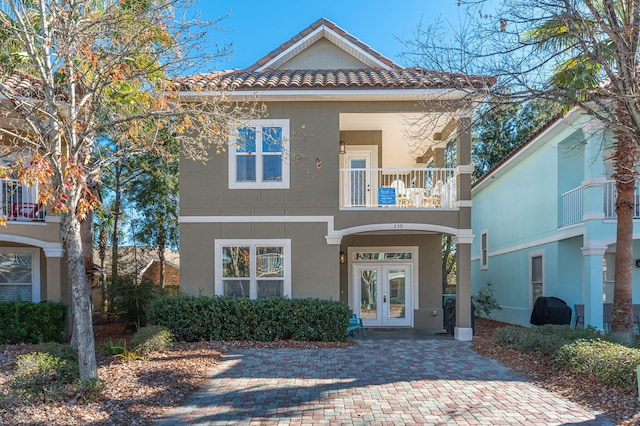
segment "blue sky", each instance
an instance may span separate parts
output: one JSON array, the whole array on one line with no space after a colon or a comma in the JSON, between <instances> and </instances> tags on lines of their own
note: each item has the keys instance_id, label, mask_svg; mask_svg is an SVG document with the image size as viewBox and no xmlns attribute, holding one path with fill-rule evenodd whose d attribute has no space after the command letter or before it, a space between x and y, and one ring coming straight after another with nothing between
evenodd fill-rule
<instances>
[{"instance_id":1,"label":"blue sky","mask_svg":"<svg viewBox=\"0 0 640 426\"><path fill-rule=\"evenodd\" d=\"M193 7L201 10L203 19L215 19L229 13L228 17L221 22L224 31L214 31L209 34L209 43L232 42L233 53L224 62L212 65L207 71L247 67L265 55L321 17L326 17L379 52L402 65L409 65L399 56L406 51L403 41L415 39L414 33L421 20L425 24L441 23L443 27L458 26L465 16L465 8L458 6L458 0L331 0L319 1L297 0L260 0L202 0Z\"/></svg>"}]
</instances>

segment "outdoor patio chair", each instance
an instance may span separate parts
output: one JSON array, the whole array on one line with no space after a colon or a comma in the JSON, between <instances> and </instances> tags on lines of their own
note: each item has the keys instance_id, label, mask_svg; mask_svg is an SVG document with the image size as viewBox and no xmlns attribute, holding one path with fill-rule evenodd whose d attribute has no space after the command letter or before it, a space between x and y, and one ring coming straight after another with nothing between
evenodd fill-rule
<instances>
[{"instance_id":1,"label":"outdoor patio chair","mask_svg":"<svg viewBox=\"0 0 640 426\"><path fill-rule=\"evenodd\" d=\"M37 203L25 202L14 202L9 217L10 220L16 220L24 218L33 219L37 219L38 217L39 206Z\"/></svg>"},{"instance_id":2,"label":"outdoor patio chair","mask_svg":"<svg viewBox=\"0 0 640 426\"><path fill-rule=\"evenodd\" d=\"M354 331L358 331L362 330L363 336L366 337L366 333L363 324L362 318L357 317L357 315L353 314L351 318L349 320L349 325L347 329L347 334L350 335L354 335Z\"/></svg>"},{"instance_id":3,"label":"outdoor patio chair","mask_svg":"<svg viewBox=\"0 0 640 426\"><path fill-rule=\"evenodd\" d=\"M576 304L575 307L576 317L574 329L575 327L576 329L579 323L584 329L584 304Z\"/></svg>"}]
</instances>

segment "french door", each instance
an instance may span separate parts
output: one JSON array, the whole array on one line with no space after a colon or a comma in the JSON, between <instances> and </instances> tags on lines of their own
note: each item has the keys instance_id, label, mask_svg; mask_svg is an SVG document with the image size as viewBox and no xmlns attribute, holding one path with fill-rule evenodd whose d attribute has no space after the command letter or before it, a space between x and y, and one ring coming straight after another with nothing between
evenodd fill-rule
<instances>
[{"instance_id":1,"label":"french door","mask_svg":"<svg viewBox=\"0 0 640 426\"><path fill-rule=\"evenodd\" d=\"M360 314L365 326L411 326L411 319L413 314L412 299L412 264L397 264L354 264L354 287L356 298L359 302Z\"/></svg>"}]
</instances>

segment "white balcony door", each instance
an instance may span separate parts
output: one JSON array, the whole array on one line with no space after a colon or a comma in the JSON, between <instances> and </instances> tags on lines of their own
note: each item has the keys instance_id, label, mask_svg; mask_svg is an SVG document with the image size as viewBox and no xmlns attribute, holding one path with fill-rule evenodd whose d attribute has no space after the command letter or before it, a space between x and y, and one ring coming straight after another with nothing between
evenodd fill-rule
<instances>
[{"instance_id":1,"label":"white balcony door","mask_svg":"<svg viewBox=\"0 0 640 426\"><path fill-rule=\"evenodd\" d=\"M370 206L372 202L371 164L373 155L371 150L348 150L344 155L345 167L349 169L344 183L343 193L345 196L347 205L351 207L363 207Z\"/></svg>"},{"instance_id":2,"label":"white balcony door","mask_svg":"<svg viewBox=\"0 0 640 426\"><path fill-rule=\"evenodd\" d=\"M359 303L360 313L365 326L395 327L400 326L411 326L411 317L413 309L412 302L412 264L397 264L378 264L354 265L354 292Z\"/></svg>"}]
</instances>

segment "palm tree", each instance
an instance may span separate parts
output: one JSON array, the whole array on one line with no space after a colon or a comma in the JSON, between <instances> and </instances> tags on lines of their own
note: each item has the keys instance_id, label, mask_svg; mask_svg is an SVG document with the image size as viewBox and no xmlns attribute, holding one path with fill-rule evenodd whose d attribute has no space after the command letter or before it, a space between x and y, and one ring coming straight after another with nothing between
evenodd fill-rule
<instances>
[{"instance_id":1,"label":"palm tree","mask_svg":"<svg viewBox=\"0 0 640 426\"><path fill-rule=\"evenodd\" d=\"M612 333L627 340L633 339L632 289L633 229L634 195L640 139L636 96L628 96L639 92L636 78L638 45L640 30L640 1L582 0L585 9L580 9L572 2L562 2L557 7L558 13L527 33L525 37L540 49L549 50L563 58L554 69L545 92L559 95L565 100L567 109L579 105L592 115L604 120L613 127L614 143L614 177L616 184L617 242L614 299L611 327Z\"/></svg>"}]
</instances>

